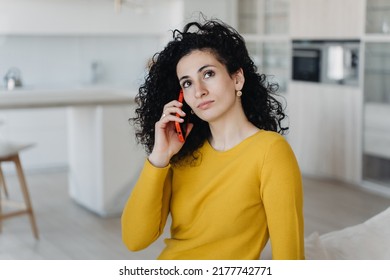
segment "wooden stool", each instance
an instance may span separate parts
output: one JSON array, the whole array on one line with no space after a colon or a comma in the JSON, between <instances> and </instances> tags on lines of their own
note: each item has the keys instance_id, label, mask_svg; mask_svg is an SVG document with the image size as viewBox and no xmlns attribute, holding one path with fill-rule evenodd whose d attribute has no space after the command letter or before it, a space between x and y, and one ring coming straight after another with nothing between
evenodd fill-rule
<instances>
[{"instance_id":1,"label":"wooden stool","mask_svg":"<svg viewBox=\"0 0 390 280\"><path fill-rule=\"evenodd\" d=\"M21 164L19 156L19 152L23 150L32 146L32 144L25 145L8 142L0 141L0 233L2 229L2 220L13 217L26 214L29 216L30 221L33 233L35 238L39 239L38 231L32 206L25 178ZM18 211L14 211L9 213L3 213L2 208L1 192L3 188L3 190L7 199L9 196L3 172L2 171L1 164L4 162L13 162L16 168L17 174L22 192L24 201L24 209Z\"/></svg>"}]
</instances>

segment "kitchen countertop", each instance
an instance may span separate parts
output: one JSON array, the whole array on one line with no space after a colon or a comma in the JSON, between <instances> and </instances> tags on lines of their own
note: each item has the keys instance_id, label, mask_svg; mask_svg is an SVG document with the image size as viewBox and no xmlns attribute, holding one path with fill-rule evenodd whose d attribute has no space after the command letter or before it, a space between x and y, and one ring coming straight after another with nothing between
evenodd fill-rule
<instances>
[{"instance_id":1,"label":"kitchen countertop","mask_svg":"<svg viewBox=\"0 0 390 280\"><path fill-rule=\"evenodd\" d=\"M136 91L134 90L105 88L76 88L72 89L19 89L10 91L0 90L0 109L18 109L25 108L56 107L79 106L113 105L133 104Z\"/></svg>"}]
</instances>

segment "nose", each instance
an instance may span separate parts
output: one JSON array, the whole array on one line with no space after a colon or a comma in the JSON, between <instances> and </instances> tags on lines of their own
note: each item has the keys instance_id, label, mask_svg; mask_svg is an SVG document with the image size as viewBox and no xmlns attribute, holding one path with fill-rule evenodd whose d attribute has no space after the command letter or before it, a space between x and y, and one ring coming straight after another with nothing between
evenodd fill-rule
<instances>
[{"instance_id":1,"label":"nose","mask_svg":"<svg viewBox=\"0 0 390 280\"><path fill-rule=\"evenodd\" d=\"M200 82L200 83L195 84L195 96L196 98L200 98L206 95L208 95L208 91L206 87Z\"/></svg>"}]
</instances>

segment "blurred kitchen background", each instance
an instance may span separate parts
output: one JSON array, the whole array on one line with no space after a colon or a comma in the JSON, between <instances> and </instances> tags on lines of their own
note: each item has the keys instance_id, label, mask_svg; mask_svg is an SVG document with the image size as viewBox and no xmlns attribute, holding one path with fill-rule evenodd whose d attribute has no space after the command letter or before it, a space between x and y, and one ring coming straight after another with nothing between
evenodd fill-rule
<instances>
[{"instance_id":1,"label":"blurred kitchen background","mask_svg":"<svg viewBox=\"0 0 390 280\"><path fill-rule=\"evenodd\" d=\"M232 25L244 36L249 50L261 73L269 74L269 80L280 84L279 92L286 105L290 130L287 137L297 157L304 177L305 197L306 233L331 231L360 222L390 206L390 0L92 0L0 0L0 140L34 143L34 147L22 152L21 156L42 240L35 242L32 238L27 218L22 217L3 221L3 229L0 235L0 259L154 258L162 245L161 239L144 253L128 253L120 241L120 213L144 160L143 148L136 144L131 126L127 120L133 115L134 105L133 100L152 55L161 49L171 37L171 30L182 27L185 22L199 19L199 11L209 18L216 17ZM10 189L19 190L13 165L2 164L3 170Z\"/></svg>"}]
</instances>

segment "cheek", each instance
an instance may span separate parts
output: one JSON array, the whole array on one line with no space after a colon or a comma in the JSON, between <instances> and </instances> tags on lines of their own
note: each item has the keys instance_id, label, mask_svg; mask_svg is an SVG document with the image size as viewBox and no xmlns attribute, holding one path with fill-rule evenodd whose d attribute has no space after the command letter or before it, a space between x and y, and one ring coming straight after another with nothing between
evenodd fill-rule
<instances>
[{"instance_id":1,"label":"cheek","mask_svg":"<svg viewBox=\"0 0 390 280\"><path fill-rule=\"evenodd\" d=\"M191 104L190 103L195 101L196 97L195 99L195 93L193 89L193 87L188 87L190 88L187 88L183 90L184 94L184 99L187 104Z\"/></svg>"},{"instance_id":2,"label":"cheek","mask_svg":"<svg viewBox=\"0 0 390 280\"><path fill-rule=\"evenodd\" d=\"M192 96L188 95L190 96L184 96L184 100L186 104L190 107L191 107L190 109L194 108L195 106L195 100Z\"/></svg>"}]
</instances>

